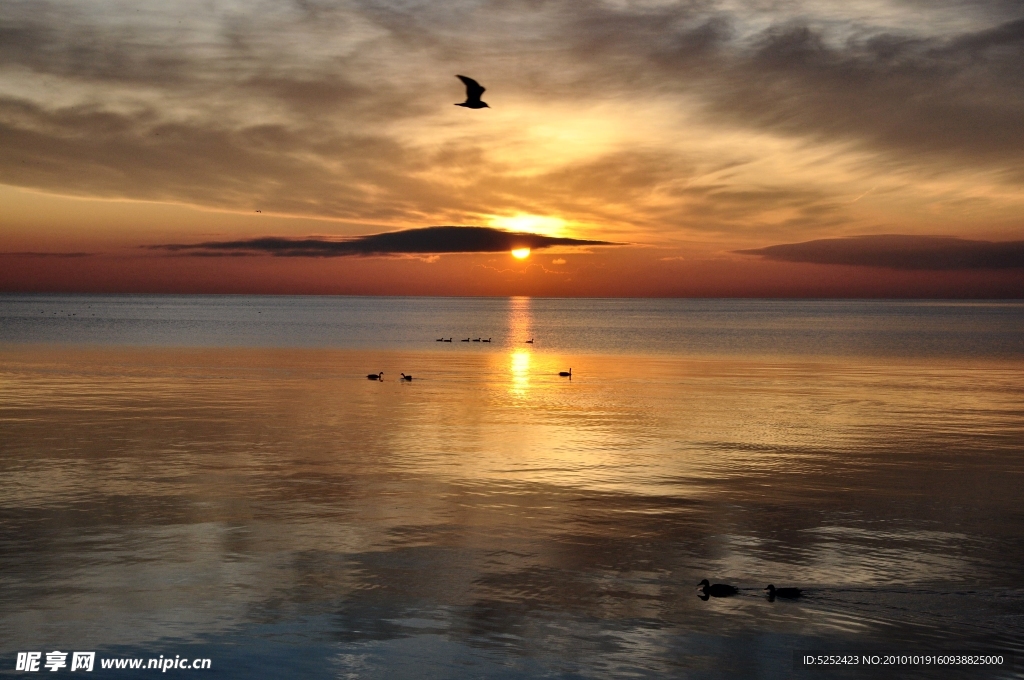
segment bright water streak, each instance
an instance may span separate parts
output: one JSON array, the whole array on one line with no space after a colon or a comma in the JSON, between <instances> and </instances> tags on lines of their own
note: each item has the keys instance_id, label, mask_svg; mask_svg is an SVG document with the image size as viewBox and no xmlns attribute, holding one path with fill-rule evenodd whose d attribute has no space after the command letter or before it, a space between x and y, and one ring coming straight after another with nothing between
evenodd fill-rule
<instances>
[{"instance_id":1,"label":"bright water streak","mask_svg":"<svg viewBox=\"0 0 1024 680\"><path fill-rule=\"evenodd\" d=\"M1021 305L887 302L618 301L489 300L59 297L0 297L0 577L0 664L11 669L17 650L97 650L101 656L210 656L218 673L230 677L791 677L793 650L1024 653L1024 515L1021 511L1024 429ZM736 598L699 600L693 588L702 577L743 586ZM767 582L805 587L802 601L768 603L759 591ZM903 677L965 677L963 669L910 669ZM1011 677L1005 669L971 671L970 677ZM51 313L37 322L27 311L33 303ZM460 337L493 337L493 343L459 343ZM383 369L383 384L364 377Z\"/></svg>"}]
</instances>

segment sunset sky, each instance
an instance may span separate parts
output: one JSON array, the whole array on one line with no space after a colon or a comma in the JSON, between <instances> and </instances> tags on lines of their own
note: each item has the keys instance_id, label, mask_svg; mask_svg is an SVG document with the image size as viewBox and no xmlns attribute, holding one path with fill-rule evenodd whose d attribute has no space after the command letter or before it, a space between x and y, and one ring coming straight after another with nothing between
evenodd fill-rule
<instances>
[{"instance_id":1,"label":"sunset sky","mask_svg":"<svg viewBox=\"0 0 1024 680\"><path fill-rule=\"evenodd\" d=\"M1024 6L1011 0L690 1L476 0L89 1L5 0L0 6L0 291L337 293L463 295L648 295L1024 297ZM490 109L461 109L465 91L456 73L480 80ZM486 227L476 231L429 230L440 225ZM509 253L516 246L532 248L522 260Z\"/></svg>"}]
</instances>

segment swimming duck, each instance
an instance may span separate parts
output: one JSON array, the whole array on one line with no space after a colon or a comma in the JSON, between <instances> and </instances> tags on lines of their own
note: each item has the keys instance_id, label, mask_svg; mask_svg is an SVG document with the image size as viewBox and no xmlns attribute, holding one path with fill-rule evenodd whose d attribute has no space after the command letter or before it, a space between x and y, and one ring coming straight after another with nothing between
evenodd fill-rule
<instances>
[{"instance_id":1,"label":"swimming duck","mask_svg":"<svg viewBox=\"0 0 1024 680\"><path fill-rule=\"evenodd\" d=\"M365 377L370 380L382 380L383 378L383 372L379 372L378 374L369 374Z\"/></svg>"},{"instance_id":2,"label":"swimming duck","mask_svg":"<svg viewBox=\"0 0 1024 680\"><path fill-rule=\"evenodd\" d=\"M800 589L791 587L783 588L777 588L770 583L764 590L768 591L768 597L769 601L773 601L777 597L789 599L795 599L800 597L802 593Z\"/></svg>"},{"instance_id":3,"label":"swimming duck","mask_svg":"<svg viewBox=\"0 0 1024 680\"><path fill-rule=\"evenodd\" d=\"M570 377L571 379L572 372L571 374L572 369L570 367L569 371L561 371L559 372L559 376L564 377Z\"/></svg>"},{"instance_id":4,"label":"swimming duck","mask_svg":"<svg viewBox=\"0 0 1024 680\"><path fill-rule=\"evenodd\" d=\"M411 382L413 380L413 376L404 374L405 373L401 373L401 380L407 381Z\"/></svg>"},{"instance_id":5,"label":"swimming duck","mask_svg":"<svg viewBox=\"0 0 1024 680\"><path fill-rule=\"evenodd\" d=\"M703 579L698 585L702 593L705 597L709 596L714 597L725 597L734 595L738 593L738 588L734 586L726 584L710 584L707 579Z\"/></svg>"}]
</instances>

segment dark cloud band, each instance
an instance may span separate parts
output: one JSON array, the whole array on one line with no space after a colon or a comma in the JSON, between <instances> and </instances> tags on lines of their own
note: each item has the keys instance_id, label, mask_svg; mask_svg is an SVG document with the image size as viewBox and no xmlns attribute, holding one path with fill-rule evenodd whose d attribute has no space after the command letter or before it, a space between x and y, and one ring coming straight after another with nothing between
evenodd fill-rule
<instances>
[{"instance_id":1,"label":"dark cloud band","mask_svg":"<svg viewBox=\"0 0 1024 680\"><path fill-rule=\"evenodd\" d=\"M775 245L763 248L735 251L742 254L759 255L768 260L833 265L867 266L903 270L975 270L1024 269L1024 241L991 242L945 237L898 235L874 235L857 237L817 240L800 243Z\"/></svg>"},{"instance_id":2,"label":"dark cloud band","mask_svg":"<svg viewBox=\"0 0 1024 680\"><path fill-rule=\"evenodd\" d=\"M227 255L245 255L268 254L285 257L333 257L411 254L478 253L504 252L519 248L542 249L557 246L600 246L619 245L611 242L547 236L529 233L511 232L485 227L436 226L363 236L342 240L337 240L315 237L300 239L280 237L265 237L243 240L148 246L147 248L198 255L222 254Z\"/></svg>"}]
</instances>

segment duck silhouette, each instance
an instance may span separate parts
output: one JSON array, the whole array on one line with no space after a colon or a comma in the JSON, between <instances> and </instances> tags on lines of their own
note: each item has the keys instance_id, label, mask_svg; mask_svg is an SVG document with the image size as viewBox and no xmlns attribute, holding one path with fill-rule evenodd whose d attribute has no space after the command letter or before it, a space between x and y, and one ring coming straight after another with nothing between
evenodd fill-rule
<instances>
[{"instance_id":1,"label":"duck silhouette","mask_svg":"<svg viewBox=\"0 0 1024 680\"><path fill-rule=\"evenodd\" d=\"M381 380L382 382L383 376L383 372L379 372L378 374L369 374L365 377L370 380Z\"/></svg>"},{"instance_id":2,"label":"duck silhouette","mask_svg":"<svg viewBox=\"0 0 1024 680\"><path fill-rule=\"evenodd\" d=\"M481 342L481 338L475 338L477 339L473 339L473 342Z\"/></svg>"},{"instance_id":3,"label":"duck silhouette","mask_svg":"<svg viewBox=\"0 0 1024 680\"><path fill-rule=\"evenodd\" d=\"M467 339L462 339L461 342L470 342L471 339L469 338L465 338Z\"/></svg>"},{"instance_id":4,"label":"duck silhouette","mask_svg":"<svg viewBox=\"0 0 1024 680\"><path fill-rule=\"evenodd\" d=\"M451 337L442 341L447 342L449 343L453 341L453 337L452 339Z\"/></svg>"},{"instance_id":5,"label":"duck silhouette","mask_svg":"<svg viewBox=\"0 0 1024 680\"><path fill-rule=\"evenodd\" d=\"M572 370L570 367L569 371L561 371L559 372L559 376L564 377L570 377L571 379L572 374Z\"/></svg>"},{"instance_id":6,"label":"duck silhouette","mask_svg":"<svg viewBox=\"0 0 1024 680\"><path fill-rule=\"evenodd\" d=\"M485 88L472 78L461 75L455 76L460 79L464 84L466 89L466 101L454 104L458 106L473 109L489 108L489 105L481 100L481 96L485 92Z\"/></svg>"},{"instance_id":7,"label":"duck silhouette","mask_svg":"<svg viewBox=\"0 0 1024 680\"><path fill-rule=\"evenodd\" d=\"M405 373L401 373L401 380L407 381L410 382L413 380L413 376L404 374Z\"/></svg>"},{"instance_id":8,"label":"duck silhouette","mask_svg":"<svg viewBox=\"0 0 1024 680\"><path fill-rule=\"evenodd\" d=\"M769 601L774 601L776 597L787 599L795 599L801 597L802 591L798 588L786 587L788 588L777 588L770 583L764 590L768 591L768 597Z\"/></svg>"},{"instance_id":9,"label":"duck silhouette","mask_svg":"<svg viewBox=\"0 0 1024 680\"><path fill-rule=\"evenodd\" d=\"M490 337L487 339L482 340L482 342L486 343L490 343L492 340Z\"/></svg>"},{"instance_id":10,"label":"duck silhouette","mask_svg":"<svg viewBox=\"0 0 1024 680\"><path fill-rule=\"evenodd\" d=\"M704 600L708 597L726 597L734 595L738 593L738 588L734 586L726 584L710 584L707 579L704 579L698 584Z\"/></svg>"},{"instance_id":11,"label":"duck silhouette","mask_svg":"<svg viewBox=\"0 0 1024 680\"><path fill-rule=\"evenodd\" d=\"M443 342L444 340L443 336L442 338L440 338L436 339L436 342Z\"/></svg>"},{"instance_id":12,"label":"duck silhouette","mask_svg":"<svg viewBox=\"0 0 1024 680\"><path fill-rule=\"evenodd\" d=\"M532 344L534 343L534 339L530 338L532 339L525 341L526 344Z\"/></svg>"}]
</instances>

